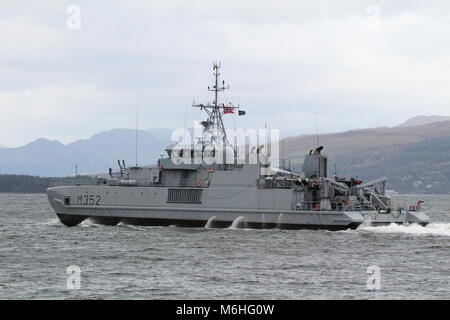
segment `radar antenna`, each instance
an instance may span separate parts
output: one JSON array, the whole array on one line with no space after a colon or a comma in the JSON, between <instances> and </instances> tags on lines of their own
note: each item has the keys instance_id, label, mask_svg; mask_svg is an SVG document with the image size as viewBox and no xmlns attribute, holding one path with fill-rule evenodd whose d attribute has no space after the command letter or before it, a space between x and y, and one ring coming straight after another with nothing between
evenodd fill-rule
<instances>
[{"instance_id":1,"label":"radar antenna","mask_svg":"<svg viewBox=\"0 0 450 320\"><path fill-rule=\"evenodd\" d=\"M234 113L235 109L239 109L240 107L236 107L231 104L225 105L224 103L220 104L218 100L218 93L227 89L229 89L229 85L225 86L225 81L220 82L220 74L219 70L221 66L220 62L213 62L213 67L214 83L212 87L208 87L208 90L214 92L214 100L212 103L200 104L193 103L193 107L197 107L205 111L208 115L208 120L200 122L204 129L203 136L203 143L209 143L213 144L218 143L230 144L227 140L226 133L222 118L223 114Z\"/></svg>"}]
</instances>

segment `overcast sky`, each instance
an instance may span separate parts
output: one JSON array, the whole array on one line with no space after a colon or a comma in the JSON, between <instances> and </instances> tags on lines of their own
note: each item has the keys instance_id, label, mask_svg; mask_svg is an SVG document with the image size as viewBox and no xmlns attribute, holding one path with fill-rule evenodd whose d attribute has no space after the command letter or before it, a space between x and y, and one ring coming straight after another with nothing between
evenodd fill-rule
<instances>
[{"instance_id":1,"label":"overcast sky","mask_svg":"<svg viewBox=\"0 0 450 320\"><path fill-rule=\"evenodd\" d=\"M198 119L198 112L190 107L193 98L200 102L211 100L206 88L212 82L212 60L222 61L222 75L231 87L224 99L241 104L248 114L244 117L228 116L228 126L262 128L266 122L269 128L281 128L290 133L297 133L332 132L368 127L396 125L414 115L450 115L450 1L444 1L245 1L241 0L213 1L121 1L1 0L0 6L0 146L20 146L42 136L66 143L114 128L135 128L137 91L140 91L140 128L160 127L177 128L184 126L186 104L189 123ZM67 9L71 4L81 8L79 25L76 12Z\"/></svg>"}]
</instances>

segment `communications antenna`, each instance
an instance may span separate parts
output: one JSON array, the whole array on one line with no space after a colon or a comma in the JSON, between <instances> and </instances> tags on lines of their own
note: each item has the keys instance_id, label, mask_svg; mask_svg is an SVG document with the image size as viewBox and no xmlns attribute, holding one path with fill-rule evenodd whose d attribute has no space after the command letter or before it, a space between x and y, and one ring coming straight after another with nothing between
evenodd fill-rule
<instances>
[{"instance_id":1,"label":"communications antenna","mask_svg":"<svg viewBox=\"0 0 450 320\"><path fill-rule=\"evenodd\" d=\"M234 110L239 109L239 106L236 107L231 104L219 103L218 98L218 93L229 89L229 85L225 86L225 81L220 82L220 74L219 70L221 66L220 62L213 62L213 67L214 83L212 87L208 87L208 91L214 92L214 99L212 103L202 104L196 104L194 100L193 106L205 111L208 115L207 120L200 122L204 129L203 134L203 144L215 144L222 143L231 145L227 139L225 128L223 122L223 114L234 113Z\"/></svg>"},{"instance_id":2,"label":"communications antenna","mask_svg":"<svg viewBox=\"0 0 450 320\"><path fill-rule=\"evenodd\" d=\"M135 140L135 158L136 166L138 166L138 129L139 111L140 93L140 91L138 90L137 94L137 98L136 115L136 121Z\"/></svg>"}]
</instances>

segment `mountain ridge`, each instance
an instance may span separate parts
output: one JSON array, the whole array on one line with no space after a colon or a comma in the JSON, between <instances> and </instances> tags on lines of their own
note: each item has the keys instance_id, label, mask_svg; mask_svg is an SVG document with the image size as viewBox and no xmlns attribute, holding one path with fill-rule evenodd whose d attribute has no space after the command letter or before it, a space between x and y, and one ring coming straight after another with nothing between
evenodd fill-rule
<instances>
[{"instance_id":1,"label":"mountain ridge","mask_svg":"<svg viewBox=\"0 0 450 320\"><path fill-rule=\"evenodd\" d=\"M329 157L329 174L333 174L335 163L340 176L357 176L366 180L385 175L389 176L390 187L399 191L419 193L450 193L450 147L448 153L446 148L450 140L450 121L440 121L416 126L379 127L319 135L319 144L324 146L324 151ZM74 173L77 165L79 173L106 173L110 167L116 168L118 159L124 160L129 164L135 165L135 139L136 131L132 129L114 129L93 135L89 138L75 141L65 145L58 141L40 138L20 147L0 149L0 174L24 174L44 177L69 175ZM139 143L138 162L141 166L155 164L160 154L170 143L171 129L157 128L158 129L139 130ZM301 170L304 155L317 146L317 135L303 135L283 139L284 143L284 153L295 170Z\"/></svg>"},{"instance_id":2,"label":"mountain ridge","mask_svg":"<svg viewBox=\"0 0 450 320\"><path fill-rule=\"evenodd\" d=\"M98 133L89 138L75 141L65 145L58 141L41 138L35 140L21 147L0 149L0 174L22 174L42 176L63 176L73 174L77 165L79 172L107 172L109 167L115 168L118 159L135 164L135 141L136 131L132 129L113 129L108 131ZM147 130L138 130L138 163L143 164L152 164L169 142L169 138L158 137Z\"/></svg>"},{"instance_id":3,"label":"mountain ridge","mask_svg":"<svg viewBox=\"0 0 450 320\"><path fill-rule=\"evenodd\" d=\"M428 116L424 115L420 115L409 119L402 123L397 126L398 127L416 126L419 125L429 124L437 122L446 121L450 121L450 116L444 116L436 115Z\"/></svg>"}]
</instances>

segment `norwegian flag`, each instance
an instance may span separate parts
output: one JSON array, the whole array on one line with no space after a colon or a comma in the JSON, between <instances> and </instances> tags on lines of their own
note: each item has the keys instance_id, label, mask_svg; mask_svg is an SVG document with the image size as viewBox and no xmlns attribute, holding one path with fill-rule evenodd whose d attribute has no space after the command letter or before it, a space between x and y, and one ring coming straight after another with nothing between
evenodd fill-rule
<instances>
[{"instance_id":1,"label":"norwegian flag","mask_svg":"<svg viewBox=\"0 0 450 320\"><path fill-rule=\"evenodd\" d=\"M224 106L223 109L223 113L226 114L234 114L234 107Z\"/></svg>"}]
</instances>

